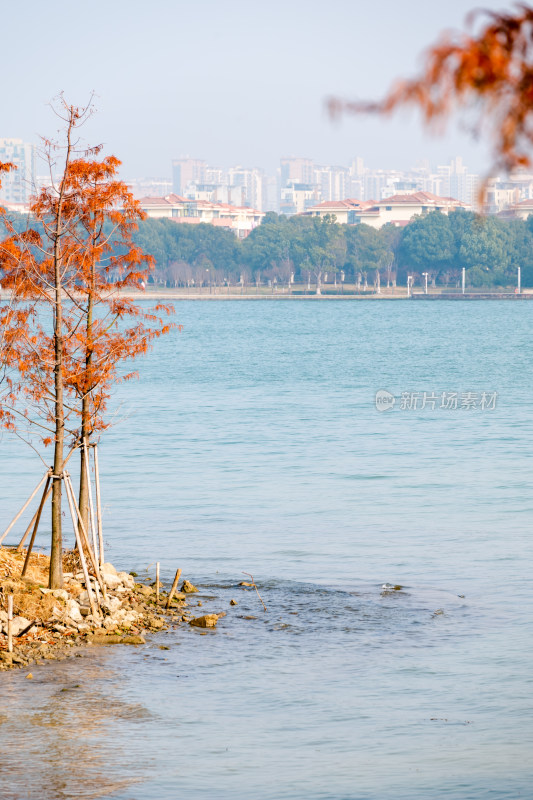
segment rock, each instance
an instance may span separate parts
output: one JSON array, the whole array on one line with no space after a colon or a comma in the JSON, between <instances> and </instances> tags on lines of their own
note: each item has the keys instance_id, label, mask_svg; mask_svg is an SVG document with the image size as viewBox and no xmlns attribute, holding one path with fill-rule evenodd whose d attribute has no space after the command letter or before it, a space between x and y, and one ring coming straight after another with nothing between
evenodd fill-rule
<instances>
[{"instance_id":1,"label":"rock","mask_svg":"<svg viewBox=\"0 0 533 800\"><path fill-rule=\"evenodd\" d=\"M205 628L212 628L216 627L218 620L220 615L214 614L209 614L200 617L194 618L189 621L189 625L196 627Z\"/></svg>"},{"instance_id":2,"label":"rock","mask_svg":"<svg viewBox=\"0 0 533 800\"><path fill-rule=\"evenodd\" d=\"M67 591L63 589L51 589L41 588L40 590L42 594L50 594L54 597L63 600L65 603L69 599L69 595Z\"/></svg>"},{"instance_id":3,"label":"rock","mask_svg":"<svg viewBox=\"0 0 533 800\"><path fill-rule=\"evenodd\" d=\"M102 564L100 568L100 571L115 575L116 577L117 573L117 570L111 563L107 562L103 564Z\"/></svg>"},{"instance_id":4,"label":"rock","mask_svg":"<svg viewBox=\"0 0 533 800\"><path fill-rule=\"evenodd\" d=\"M187 594L189 593L193 593L198 592L198 590L190 581L186 580L184 580L182 584L181 589L180 591Z\"/></svg>"},{"instance_id":5,"label":"rock","mask_svg":"<svg viewBox=\"0 0 533 800\"><path fill-rule=\"evenodd\" d=\"M118 597L108 596L107 602L105 601L101 604L104 611L111 615L121 608L122 602Z\"/></svg>"},{"instance_id":6,"label":"rock","mask_svg":"<svg viewBox=\"0 0 533 800\"><path fill-rule=\"evenodd\" d=\"M30 625L30 620L27 619L21 616L15 616L12 621L12 634L15 638L26 628ZM6 633L7 633L7 621L3 626Z\"/></svg>"},{"instance_id":7,"label":"rock","mask_svg":"<svg viewBox=\"0 0 533 800\"><path fill-rule=\"evenodd\" d=\"M125 636L115 635L102 635L96 634L89 637L87 640L96 645L125 644L143 644L147 642L141 635L129 635Z\"/></svg>"},{"instance_id":8,"label":"rock","mask_svg":"<svg viewBox=\"0 0 533 800\"><path fill-rule=\"evenodd\" d=\"M68 617L71 621L75 623L79 623L83 622L82 614L81 613L79 604L73 599L69 598L66 603L66 612Z\"/></svg>"},{"instance_id":9,"label":"rock","mask_svg":"<svg viewBox=\"0 0 533 800\"><path fill-rule=\"evenodd\" d=\"M90 606L86 605L82 605L81 607L80 605L80 612L83 617L88 617L91 613Z\"/></svg>"},{"instance_id":10,"label":"rock","mask_svg":"<svg viewBox=\"0 0 533 800\"><path fill-rule=\"evenodd\" d=\"M149 624L151 628L155 628L156 630L160 630L160 629L165 627L165 620L158 617L150 617L148 621L148 625Z\"/></svg>"},{"instance_id":11,"label":"rock","mask_svg":"<svg viewBox=\"0 0 533 800\"><path fill-rule=\"evenodd\" d=\"M0 662L5 663L3 664L11 665L13 662L13 654L4 651L0 651Z\"/></svg>"},{"instance_id":12,"label":"rock","mask_svg":"<svg viewBox=\"0 0 533 800\"><path fill-rule=\"evenodd\" d=\"M88 641L96 645L104 645L115 644L120 643L122 637L118 635L95 634L89 637L88 636Z\"/></svg>"},{"instance_id":13,"label":"rock","mask_svg":"<svg viewBox=\"0 0 533 800\"><path fill-rule=\"evenodd\" d=\"M129 589L133 589L135 585L134 579L129 573L123 572L119 572L117 576L125 586Z\"/></svg>"},{"instance_id":14,"label":"rock","mask_svg":"<svg viewBox=\"0 0 533 800\"><path fill-rule=\"evenodd\" d=\"M136 584L135 587L138 593L146 597L148 597L155 593L154 589L152 587L143 585L141 584Z\"/></svg>"},{"instance_id":15,"label":"rock","mask_svg":"<svg viewBox=\"0 0 533 800\"><path fill-rule=\"evenodd\" d=\"M31 672L26 675L26 679L33 679L33 676Z\"/></svg>"},{"instance_id":16,"label":"rock","mask_svg":"<svg viewBox=\"0 0 533 800\"><path fill-rule=\"evenodd\" d=\"M236 606L238 605L237 601L236 601L233 599L230 600L230 605L232 606Z\"/></svg>"},{"instance_id":17,"label":"rock","mask_svg":"<svg viewBox=\"0 0 533 800\"><path fill-rule=\"evenodd\" d=\"M104 582L107 587L112 590L117 589L122 584L121 579L117 576L116 572L114 573L104 571L103 566L101 569L101 575Z\"/></svg>"},{"instance_id":18,"label":"rock","mask_svg":"<svg viewBox=\"0 0 533 800\"><path fill-rule=\"evenodd\" d=\"M4 610L0 609L0 623L7 622L8 618L8 614Z\"/></svg>"}]
</instances>

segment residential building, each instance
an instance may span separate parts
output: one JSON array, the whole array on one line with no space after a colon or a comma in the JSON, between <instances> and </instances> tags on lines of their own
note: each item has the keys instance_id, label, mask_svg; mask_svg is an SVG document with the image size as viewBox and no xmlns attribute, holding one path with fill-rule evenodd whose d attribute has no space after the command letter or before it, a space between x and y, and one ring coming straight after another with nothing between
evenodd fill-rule
<instances>
[{"instance_id":1,"label":"residential building","mask_svg":"<svg viewBox=\"0 0 533 800\"><path fill-rule=\"evenodd\" d=\"M286 157L280 160L281 174L281 188L285 188L290 184L314 184L315 180L315 176L314 171L315 169L313 160L305 158Z\"/></svg>"},{"instance_id":2,"label":"residential building","mask_svg":"<svg viewBox=\"0 0 533 800\"><path fill-rule=\"evenodd\" d=\"M241 205L262 209L264 208L264 175L262 171L256 168L244 168L239 166L228 169L228 181L230 186L242 189Z\"/></svg>"},{"instance_id":3,"label":"residential building","mask_svg":"<svg viewBox=\"0 0 533 800\"><path fill-rule=\"evenodd\" d=\"M27 204L31 195L35 193L34 183L35 169L35 149L33 145L18 138L0 138L0 162L12 162L17 169L2 174L0 193L0 198L4 203L17 204Z\"/></svg>"},{"instance_id":4,"label":"residential building","mask_svg":"<svg viewBox=\"0 0 533 800\"><path fill-rule=\"evenodd\" d=\"M288 215L300 214L306 212L309 208L318 203L322 199L318 185L295 183L281 188L280 207L280 213Z\"/></svg>"},{"instance_id":5,"label":"residential building","mask_svg":"<svg viewBox=\"0 0 533 800\"><path fill-rule=\"evenodd\" d=\"M188 157L173 160L172 164L173 172L173 191L179 195L184 195L187 185L192 182L202 184L206 184L206 176L207 162L202 160L194 159Z\"/></svg>"},{"instance_id":6,"label":"residential building","mask_svg":"<svg viewBox=\"0 0 533 800\"><path fill-rule=\"evenodd\" d=\"M336 166L315 167L314 174L314 184L318 186L321 196L324 201L339 201L347 196L350 180L350 173L348 168Z\"/></svg>"},{"instance_id":7,"label":"residential building","mask_svg":"<svg viewBox=\"0 0 533 800\"><path fill-rule=\"evenodd\" d=\"M313 206L309 207L306 213L310 216L325 218L327 216L334 215L339 224L357 224L357 213L373 204L370 202L359 201L354 199L346 199L338 201L326 201Z\"/></svg>"},{"instance_id":8,"label":"residential building","mask_svg":"<svg viewBox=\"0 0 533 800\"><path fill-rule=\"evenodd\" d=\"M510 206L507 212L503 212L503 215L522 219L523 220L527 220L530 215L533 215L533 198L528 198Z\"/></svg>"},{"instance_id":9,"label":"residential building","mask_svg":"<svg viewBox=\"0 0 533 800\"><path fill-rule=\"evenodd\" d=\"M171 194L160 198L148 197L140 199L141 208L149 218L165 218L177 223L188 224L195 224L206 223L229 229L240 238L245 238L261 221L264 216L263 212L254 209L206 200L186 198L175 194Z\"/></svg>"},{"instance_id":10,"label":"residential building","mask_svg":"<svg viewBox=\"0 0 533 800\"><path fill-rule=\"evenodd\" d=\"M403 226L416 216L423 216L433 211L437 211L446 214L453 210L460 208L470 210L468 205L451 197L439 197L427 192L415 192L417 193L395 195L361 209L355 213L356 223L364 223L378 229L387 224L391 224L395 226Z\"/></svg>"}]
</instances>

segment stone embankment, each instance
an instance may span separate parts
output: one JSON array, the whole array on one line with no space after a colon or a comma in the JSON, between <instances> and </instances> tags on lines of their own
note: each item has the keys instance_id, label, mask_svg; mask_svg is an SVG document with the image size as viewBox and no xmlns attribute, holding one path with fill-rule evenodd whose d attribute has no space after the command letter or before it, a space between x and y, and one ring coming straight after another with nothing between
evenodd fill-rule
<instances>
[{"instance_id":1,"label":"stone embankment","mask_svg":"<svg viewBox=\"0 0 533 800\"><path fill-rule=\"evenodd\" d=\"M96 581L91 580L93 592L98 595L97 614L91 612L90 599L82 572L76 570L77 560L75 554L68 554L65 559L72 570L64 572L64 588L52 590L47 588L48 557L41 555L32 555L26 578L20 578L24 554L2 548L0 552L0 670L16 667L25 667L48 660L65 658L79 651L79 646L86 644L144 644L143 633L163 630L174 624L185 622L198 627L214 627L220 615L214 614L193 618L186 611L187 596L198 590L188 581L183 581L180 591L174 594L166 609L168 595L161 590L157 598L155 586L136 583L134 574L118 571L108 562L99 569L106 588L106 598L98 591ZM14 612L11 624L12 652L8 652L8 625L7 598L10 593L13 597Z\"/></svg>"}]
</instances>

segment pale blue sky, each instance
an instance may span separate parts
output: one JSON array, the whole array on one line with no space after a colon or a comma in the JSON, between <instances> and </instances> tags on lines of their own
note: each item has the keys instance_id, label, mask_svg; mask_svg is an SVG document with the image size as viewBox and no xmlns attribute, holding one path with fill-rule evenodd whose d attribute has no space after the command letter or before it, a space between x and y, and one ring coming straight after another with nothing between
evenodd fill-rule
<instances>
[{"instance_id":1,"label":"pale blue sky","mask_svg":"<svg viewBox=\"0 0 533 800\"><path fill-rule=\"evenodd\" d=\"M61 89L72 103L83 104L94 89L98 111L84 131L91 144L100 142L123 161L123 176L170 176L170 160L185 154L225 167L238 163L274 169L283 155L299 155L313 158L319 163L348 164L354 156L361 156L371 166L407 168L423 157L440 164L459 154L477 172L486 169L485 148L453 128L444 138L432 138L422 132L415 116L409 114L394 122L348 118L339 125L330 123L323 106L327 95L372 98L379 96L397 76L410 76L420 62L421 53L443 29L462 27L466 15L480 4L467 0L328 0L188 0L93 0L89 4L66 0L31 0L25 3L4 3L1 7L3 79L0 113L0 136L15 136L36 142L39 134L52 135L58 125L46 103ZM512 7L510 3L481 0L482 6L499 10Z\"/></svg>"}]
</instances>

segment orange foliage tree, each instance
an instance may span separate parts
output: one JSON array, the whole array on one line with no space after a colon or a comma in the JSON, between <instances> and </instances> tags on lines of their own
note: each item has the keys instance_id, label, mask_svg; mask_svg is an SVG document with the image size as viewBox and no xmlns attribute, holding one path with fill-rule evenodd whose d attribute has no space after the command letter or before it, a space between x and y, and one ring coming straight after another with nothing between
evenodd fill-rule
<instances>
[{"instance_id":1,"label":"orange foliage tree","mask_svg":"<svg viewBox=\"0 0 533 800\"><path fill-rule=\"evenodd\" d=\"M442 126L452 112L465 109L470 122L474 114L474 131L489 135L492 142L494 169L511 170L515 168L532 166L531 153L533 142L533 8L526 4L517 4L515 13L497 13L484 11L489 20L477 36L464 33L446 34L427 52L425 67L421 75L411 80L399 80L384 98L378 102L347 101L331 97L328 102L330 113L334 117L344 112L390 115L398 109L407 106L417 107L421 112L424 122L430 126ZM469 16L470 25L474 17Z\"/></svg>"},{"instance_id":2,"label":"orange foliage tree","mask_svg":"<svg viewBox=\"0 0 533 800\"><path fill-rule=\"evenodd\" d=\"M0 247L1 284L17 307L17 318L6 319L6 328L12 339L7 366L11 388L6 409L11 426L16 418L39 432L44 444L54 444L52 507L52 539L49 586L56 589L62 585L61 477L64 469L66 436L72 445L88 441L92 435L108 427L103 417L112 383L133 376L121 367L124 362L146 351L153 339L170 329L159 314L172 309L160 306L154 312L146 311L118 293L126 287L141 287L153 262L133 245L131 235L143 214L124 184L115 179L120 162L113 157L97 161L100 148L88 149L81 158L73 137L90 112L90 106L79 108L69 105L61 98L59 113L65 124L65 140L61 145L45 140L45 150L52 180L31 203L30 212L36 227L20 234L8 225L9 234ZM82 453L80 496L87 517L88 478ZM60 180L56 183L52 177L59 154L63 162Z\"/></svg>"},{"instance_id":3,"label":"orange foliage tree","mask_svg":"<svg viewBox=\"0 0 533 800\"><path fill-rule=\"evenodd\" d=\"M8 369L11 360L12 344L15 326L12 324L14 313L11 303L7 303L6 306L0 306L0 426L7 426L12 425L11 417L6 402L11 390L11 380ZM6 173L13 169L14 165L9 162L0 162L0 189L2 184L2 173ZM4 208L0 205L0 226L5 225L6 213Z\"/></svg>"},{"instance_id":4,"label":"orange foliage tree","mask_svg":"<svg viewBox=\"0 0 533 800\"><path fill-rule=\"evenodd\" d=\"M75 393L80 417L79 440L88 446L93 436L109 426L104 415L112 384L132 378L137 373L121 371L122 364L147 351L152 341L170 330L172 325L164 321L162 314L169 315L173 308L160 304L148 311L120 294L121 290L143 286L153 265L153 258L143 253L132 241L132 233L136 230L138 221L146 217L123 182L117 179L117 172L121 162L112 155L101 160L76 159L71 163L66 181L69 198L77 207L75 233L79 248L76 260L76 284L74 297L76 325L69 342L69 367L66 382ZM81 454L79 504L86 530L88 526L88 477L83 448Z\"/></svg>"}]
</instances>

